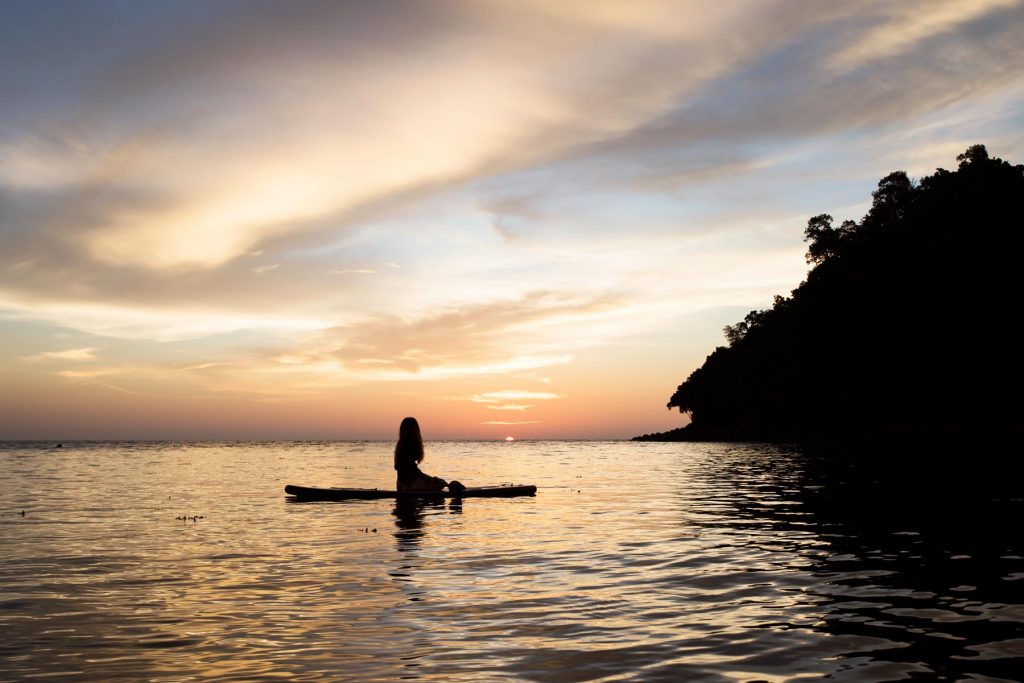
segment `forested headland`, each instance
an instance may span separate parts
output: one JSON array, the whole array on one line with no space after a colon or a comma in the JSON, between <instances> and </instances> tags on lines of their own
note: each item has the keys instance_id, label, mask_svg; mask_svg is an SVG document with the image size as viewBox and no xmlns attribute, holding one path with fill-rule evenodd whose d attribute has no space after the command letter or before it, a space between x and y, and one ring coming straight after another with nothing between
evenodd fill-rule
<instances>
[{"instance_id":1,"label":"forested headland","mask_svg":"<svg viewBox=\"0 0 1024 683\"><path fill-rule=\"evenodd\" d=\"M880 180L869 212L859 221L837 222L825 213L809 219L806 229L808 276L789 296L776 296L771 308L751 311L743 320L724 328L727 345L717 348L676 390L667 405L691 416L690 425L666 433L641 436L638 440L737 440L841 442L848 439L925 439L932 442L1012 435L1017 430L1021 345L1014 321L1021 308L1022 272L1019 234L1024 226L1024 166L989 157L985 146L975 145L957 157L957 171L940 170L916 181L900 170Z\"/></svg>"}]
</instances>

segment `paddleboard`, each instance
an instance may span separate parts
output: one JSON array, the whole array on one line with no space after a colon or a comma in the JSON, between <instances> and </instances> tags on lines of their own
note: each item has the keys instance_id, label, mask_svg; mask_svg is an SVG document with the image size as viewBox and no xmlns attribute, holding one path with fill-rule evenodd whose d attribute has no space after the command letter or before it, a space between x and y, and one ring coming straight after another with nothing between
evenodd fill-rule
<instances>
[{"instance_id":1,"label":"paddleboard","mask_svg":"<svg viewBox=\"0 0 1024 683\"><path fill-rule=\"evenodd\" d=\"M356 488L327 488L286 485L285 492L299 500L334 500L420 498L455 498L532 496L536 494L536 485L513 485L482 487L468 487L458 494L446 491L428 492L399 492L395 490Z\"/></svg>"}]
</instances>

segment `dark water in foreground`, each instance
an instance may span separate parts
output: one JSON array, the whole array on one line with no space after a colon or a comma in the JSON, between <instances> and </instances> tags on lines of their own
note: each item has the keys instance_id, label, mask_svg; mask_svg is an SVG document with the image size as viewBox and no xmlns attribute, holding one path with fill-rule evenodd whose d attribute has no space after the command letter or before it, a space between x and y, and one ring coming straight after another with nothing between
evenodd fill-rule
<instances>
[{"instance_id":1,"label":"dark water in foreground","mask_svg":"<svg viewBox=\"0 0 1024 683\"><path fill-rule=\"evenodd\" d=\"M0 444L0 681L49 676L61 680L212 680L219 679L521 681L779 681L827 677L845 681L946 680L1017 680L1024 671L1024 501L1016 482L942 477L934 471L903 471L882 477L877 468L833 466L775 447L702 444L521 442L429 444L424 469L468 483L533 482L541 487L536 498L470 500L398 509L392 501L290 503L281 492L285 483L388 487L391 443L71 444L59 451L38 444Z\"/></svg>"}]
</instances>

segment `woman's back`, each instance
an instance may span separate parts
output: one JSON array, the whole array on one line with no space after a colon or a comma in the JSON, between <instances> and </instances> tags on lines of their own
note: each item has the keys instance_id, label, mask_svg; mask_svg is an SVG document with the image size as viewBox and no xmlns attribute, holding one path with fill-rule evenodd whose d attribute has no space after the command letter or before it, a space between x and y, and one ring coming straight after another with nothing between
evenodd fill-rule
<instances>
[{"instance_id":1,"label":"woman's back","mask_svg":"<svg viewBox=\"0 0 1024 683\"><path fill-rule=\"evenodd\" d=\"M424 457L423 443L419 425L415 418L407 417L400 423L399 438L395 448L394 459L394 465L397 475L397 490L409 490L440 491L448 484L442 479L428 476L417 467Z\"/></svg>"}]
</instances>

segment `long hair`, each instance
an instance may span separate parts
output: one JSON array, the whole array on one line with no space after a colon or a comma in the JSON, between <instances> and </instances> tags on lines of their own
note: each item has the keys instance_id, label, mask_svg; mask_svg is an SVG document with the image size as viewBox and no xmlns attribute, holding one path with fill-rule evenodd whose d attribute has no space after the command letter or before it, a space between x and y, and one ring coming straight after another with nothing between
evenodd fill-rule
<instances>
[{"instance_id":1,"label":"long hair","mask_svg":"<svg viewBox=\"0 0 1024 683\"><path fill-rule=\"evenodd\" d=\"M419 425L416 419L412 417L405 417L400 425L399 436L395 449L394 460L394 467L398 470L400 463L413 461L418 464L424 459L424 451L422 438Z\"/></svg>"}]
</instances>

